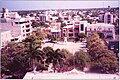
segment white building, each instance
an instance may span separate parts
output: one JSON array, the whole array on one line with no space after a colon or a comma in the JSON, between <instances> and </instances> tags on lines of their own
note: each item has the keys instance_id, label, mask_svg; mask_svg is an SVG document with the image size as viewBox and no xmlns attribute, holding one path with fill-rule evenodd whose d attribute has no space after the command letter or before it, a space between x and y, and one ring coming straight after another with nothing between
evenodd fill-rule
<instances>
[{"instance_id":1,"label":"white building","mask_svg":"<svg viewBox=\"0 0 120 80\"><path fill-rule=\"evenodd\" d=\"M24 39L28 36L31 35L32 31L32 26L31 25L32 23L29 18L19 18L15 20L13 26L18 26L20 29L22 39Z\"/></svg>"},{"instance_id":2,"label":"white building","mask_svg":"<svg viewBox=\"0 0 120 80\"><path fill-rule=\"evenodd\" d=\"M99 20L100 22L109 23L113 23L114 21L113 13L112 15L110 12L107 12L104 14L99 15Z\"/></svg>"},{"instance_id":3,"label":"white building","mask_svg":"<svg viewBox=\"0 0 120 80\"><path fill-rule=\"evenodd\" d=\"M31 25L32 23L29 18L18 18L14 20L13 20L10 22L4 23L0 23L0 28L3 29L10 30L11 31L12 39L17 39L17 41L20 41L24 39L29 35L31 35L32 31L32 26Z\"/></svg>"},{"instance_id":4,"label":"white building","mask_svg":"<svg viewBox=\"0 0 120 80\"><path fill-rule=\"evenodd\" d=\"M90 24L87 26L87 30L86 31L88 36L91 32L95 31L98 32L105 34L104 35L106 39L108 36L112 36L114 40L115 38L115 32L114 25L105 23L97 23L95 24Z\"/></svg>"},{"instance_id":5,"label":"white building","mask_svg":"<svg viewBox=\"0 0 120 80\"><path fill-rule=\"evenodd\" d=\"M6 46L11 40L12 36L11 35L11 31L9 30L0 29L0 46L1 48Z\"/></svg>"}]
</instances>

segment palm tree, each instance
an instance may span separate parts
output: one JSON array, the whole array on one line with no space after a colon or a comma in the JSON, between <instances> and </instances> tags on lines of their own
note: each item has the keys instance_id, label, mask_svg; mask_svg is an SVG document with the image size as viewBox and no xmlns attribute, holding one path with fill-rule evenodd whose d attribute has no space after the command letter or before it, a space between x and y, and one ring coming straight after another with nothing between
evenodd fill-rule
<instances>
[{"instance_id":1,"label":"palm tree","mask_svg":"<svg viewBox=\"0 0 120 80\"><path fill-rule=\"evenodd\" d=\"M60 49L58 49L54 51L53 48L49 47L44 47L43 50L46 54L46 63L49 63L47 64L52 63L53 65L54 73L56 70L56 68L60 68L61 67L61 63L64 61L64 57L65 57L62 53L61 55Z\"/></svg>"},{"instance_id":2,"label":"palm tree","mask_svg":"<svg viewBox=\"0 0 120 80\"><path fill-rule=\"evenodd\" d=\"M44 57L44 53L40 50L41 46L40 43L41 43L39 40L38 41L36 36L29 36L29 37L24 40L24 41L26 45L25 48L26 46L25 54L23 54L27 56L25 57L29 59L29 67L31 64L34 68L37 67L35 64L35 61L39 61L38 62L40 61L41 63ZM36 67L34 67L34 66L35 66Z\"/></svg>"}]
</instances>

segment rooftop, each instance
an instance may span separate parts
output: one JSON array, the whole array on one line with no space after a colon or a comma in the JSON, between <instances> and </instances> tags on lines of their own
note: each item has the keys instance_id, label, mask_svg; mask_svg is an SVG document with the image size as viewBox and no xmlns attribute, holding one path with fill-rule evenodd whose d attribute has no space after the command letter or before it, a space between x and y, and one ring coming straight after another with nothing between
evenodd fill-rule
<instances>
[{"instance_id":1,"label":"rooftop","mask_svg":"<svg viewBox=\"0 0 120 80\"><path fill-rule=\"evenodd\" d=\"M94 23L96 24L92 24L88 25L91 27L96 26L108 26L106 27L111 26L115 26L113 24L101 23Z\"/></svg>"},{"instance_id":2,"label":"rooftop","mask_svg":"<svg viewBox=\"0 0 120 80\"><path fill-rule=\"evenodd\" d=\"M48 73L44 72L42 73L38 72L32 73L34 72L27 72L23 79L116 79L117 80L118 79L118 75L114 74L104 74L90 73L83 73L85 72L81 73L83 72L77 73Z\"/></svg>"}]
</instances>

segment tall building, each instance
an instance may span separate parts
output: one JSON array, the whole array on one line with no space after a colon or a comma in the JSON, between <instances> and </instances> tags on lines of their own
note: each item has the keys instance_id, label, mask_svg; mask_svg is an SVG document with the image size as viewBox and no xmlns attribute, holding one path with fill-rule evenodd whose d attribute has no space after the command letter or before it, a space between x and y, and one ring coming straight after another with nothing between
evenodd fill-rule
<instances>
[{"instance_id":1,"label":"tall building","mask_svg":"<svg viewBox=\"0 0 120 80\"><path fill-rule=\"evenodd\" d=\"M40 16L39 14L39 18L40 22L45 22L46 20L46 16L41 14Z\"/></svg>"}]
</instances>

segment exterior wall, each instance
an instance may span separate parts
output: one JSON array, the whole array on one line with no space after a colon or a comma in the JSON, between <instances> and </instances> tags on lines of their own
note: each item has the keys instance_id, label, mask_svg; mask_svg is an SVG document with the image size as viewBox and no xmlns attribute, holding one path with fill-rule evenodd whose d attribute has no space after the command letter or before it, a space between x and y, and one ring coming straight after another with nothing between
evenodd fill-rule
<instances>
[{"instance_id":1,"label":"exterior wall","mask_svg":"<svg viewBox=\"0 0 120 80\"><path fill-rule=\"evenodd\" d=\"M28 35L31 35L32 29L31 23L32 25L32 23L29 18L19 18L21 19L17 19L16 18L15 23L17 22L19 22L17 23L22 22L21 24L14 24L15 27L15 25L19 27L20 27L21 35L21 36L24 40Z\"/></svg>"},{"instance_id":2,"label":"exterior wall","mask_svg":"<svg viewBox=\"0 0 120 80\"><path fill-rule=\"evenodd\" d=\"M105 13L104 18L104 23L113 23L113 15L108 12L109 13ZM108 16L109 14L110 18Z\"/></svg>"},{"instance_id":3,"label":"exterior wall","mask_svg":"<svg viewBox=\"0 0 120 80\"><path fill-rule=\"evenodd\" d=\"M1 29L4 29L12 31L11 32L12 37L14 38L18 38L18 41L22 41L21 40L26 38L28 36L26 35L31 35L32 31L32 26L31 25L32 23L29 18L19 18L17 19L16 19L10 23L1 23L0 26L1 24ZM16 25L16 23L17 23L17 24Z\"/></svg>"},{"instance_id":4,"label":"exterior wall","mask_svg":"<svg viewBox=\"0 0 120 80\"><path fill-rule=\"evenodd\" d=\"M9 42L11 41L12 35L11 37L11 32L9 31L2 31L4 32L0 32L0 40L1 44L0 42L1 46L1 47L5 47L8 43Z\"/></svg>"},{"instance_id":5,"label":"exterior wall","mask_svg":"<svg viewBox=\"0 0 120 80\"><path fill-rule=\"evenodd\" d=\"M85 33L85 28L86 28L88 23L86 22L88 21L80 21L79 32L80 33ZM83 28L82 30L82 26L83 24Z\"/></svg>"},{"instance_id":6,"label":"exterior wall","mask_svg":"<svg viewBox=\"0 0 120 80\"><path fill-rule=\"evenodd\" d=\"M21 18L21 16L18 16L20 15L16 12L12 12L8 13L8 18L16 19L17 18Z\"/></svg>"},{"instance_id":7,"label":"exterior wall","mask_svg":"<svg viewBox=\"0 0 120 80\"><path fill-rule=\"evenodd\" d=\"M80 22L78 21L74 23L74 37L76 37L79 33L79 28L80 24L79 26Z\"/></svg>"},{"instance_id":8,"label":"exterior wall","mask_svg":"<svg viewBox=\"0 0 120 80\"><path fill-rule=\"evenodd\" d=\"M74 21L74 23L73 27L71 26L72 27L67 27L63 28L63 32L62 30L64 36L64 34L66 35L64 37L70 38L74 38L78 36L79 33L86 33L87 21ZM81 25L83 25L83 30L81 30ZM69 26L69 25L68 24L68 26Z\"/></svg>"},{"instance_id":9,"label":"exterior wall","mask_svg":"<svg viewBox=\"0 0 120 80\"><path fill-rule=\"evenodd\" d=\"M99 20L100 22L104 22L104 23L113 23L114 22L113 14L110 13L110 12L108 12L104 14L99 15ZM110 16L108 17L108 15ZM110 17L110 18L109 18Z\"/></svg>"},{"instance_id":10,"label":"exterior wall","mask_svg":"<svg viewBox=\"0 0 120 80\"><path fill-rule=\"evenodd\" d=\"M46 16L43 15L43 16L38 17L40 18L40 22L45 22L46 20Z\"/></svg>"},{"instance_id":11,"label":"exterior wall","mask_svg":"<svg viewBox=\"0 0 120 80\"><path fill-rule=\"evenodd\" d=\"M113 39L115 39L115 32L114 25L112 25L101 23L97 23L99 24L91 24L87 26L87 34L88 36L91 32L95 31L98 32L100 32L104 33L105 39L108 35L113 36Z\"/></svg>"}]
</instances>

